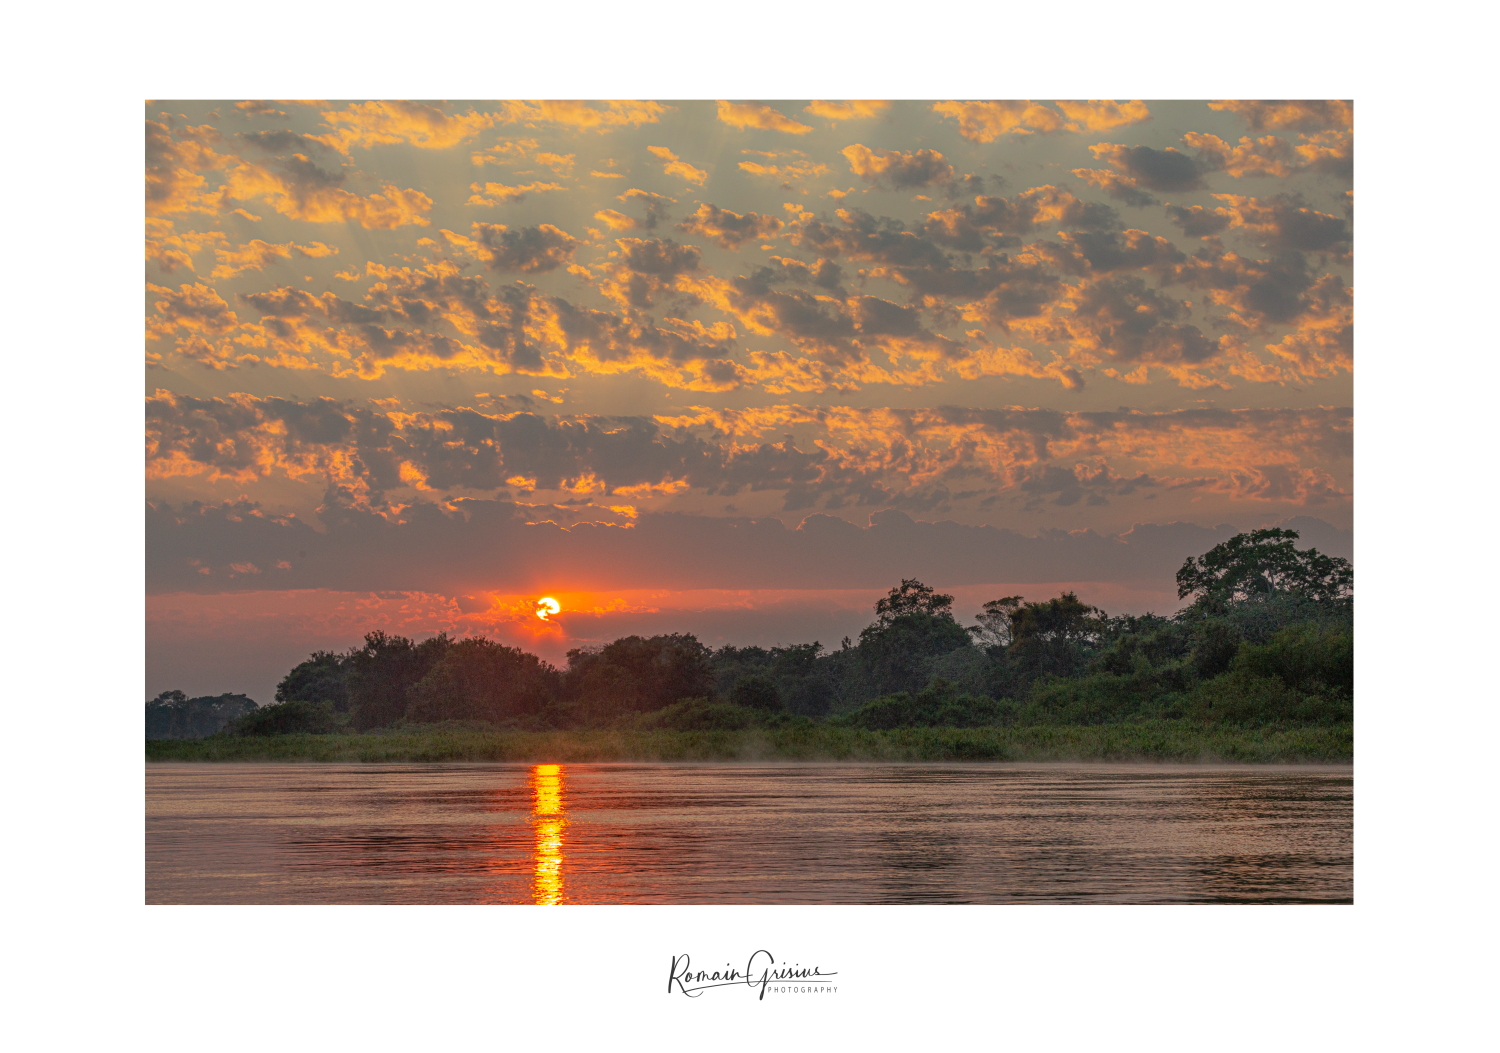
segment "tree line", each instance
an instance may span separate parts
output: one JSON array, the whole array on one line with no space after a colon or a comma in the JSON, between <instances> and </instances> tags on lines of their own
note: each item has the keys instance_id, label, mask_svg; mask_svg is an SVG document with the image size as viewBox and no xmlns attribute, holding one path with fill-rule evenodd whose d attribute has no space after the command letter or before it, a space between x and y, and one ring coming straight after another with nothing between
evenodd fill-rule
<instances>
[{"instance_id":1,"label":"tree line","mask_svg":"<svg viewBox=\"0 0 1500 1053\"><path fill-rule=\"evenodd\" d=\"M1353 664L1352 566L1346 560L1296 548L1297 532L1274 528L1243 533L1184 563L1177 575L1178 597L1189 602L1177 614L1110 617L1070 592L1039 602L1012 595L989 601L967 627L953 615L953 598L910 578L876 602L872 624L834 649L817 642L776 647L707 647L689 633L623 637L601 647L571 649L561 670L527 652L480 637L454 639L442 634L420 642L376 631L347 652L318 651L291 670L276 688L276 704L242 714L225 725L230 734L354 731L457 721L531 730L600 727L707 729L822 721L864 727L1084 724L1182 718L1243 723L1326 723L1352 720Z\"/></svg>"}]
</instances>

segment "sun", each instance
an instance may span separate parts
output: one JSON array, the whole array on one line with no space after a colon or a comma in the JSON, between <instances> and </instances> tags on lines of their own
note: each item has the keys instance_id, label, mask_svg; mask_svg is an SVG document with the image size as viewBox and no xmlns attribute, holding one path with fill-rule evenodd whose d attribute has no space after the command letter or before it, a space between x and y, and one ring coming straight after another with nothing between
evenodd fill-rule
<instances>
[{"instance_id":1,"label":"sun","mask_svg":"<svg viewBox=\"0 0 1500 1053\"><path fill-rule=\"evenodd\" d=\"M536 616L543 621L548 621L551 616L557 614L560 610L560 605L557 600L551 597L542 597L536 601Z\"/></svg>"}]
</instances>

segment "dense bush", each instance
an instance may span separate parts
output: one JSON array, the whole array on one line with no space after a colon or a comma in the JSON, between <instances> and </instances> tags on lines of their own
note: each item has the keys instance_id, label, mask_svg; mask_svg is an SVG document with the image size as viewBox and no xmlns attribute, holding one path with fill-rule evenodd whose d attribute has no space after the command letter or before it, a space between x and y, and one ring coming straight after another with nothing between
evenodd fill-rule
<instances>
[{"instance_id":1,"label":"dense bush","mask_svg":"<svg viewBox=\"0 0 1500 1053\"><path fill-rule=\"evenodd\" d=\"M833 719L835 723L847 726L877 730L905 727L972 727L1009 723L1014 713L1014 705L996 701L988 697L957 693L952 684L938 679L918 693L900 692L873 700L850 712Z\"/></svg>"},{"instance_id":2,"label":"dense bush","mask_svg":"<svg viewBox=\"0 0 1500 1053\"><path fill-rule=\"evenodd\" d=\"M258 708L255 702L243 694L229 694L189 698L180 690L164 691L145 705L145 736L147 740L192 739L203 738L218 732L232 721Z\"/></svg>"},{"instance_id":3,"label":"dense bush","mask_svg":"<svg viewBox=\"0 0 1500 1053\"><path fill-rule=\"evenodd\" d=\"M261 736L299 733L326 734L349 730L349 722L346 716L338 713L331 702L288 701L260 708L240 718L225 728L226 733L238 736Z\"/></svg>"},{"instance_id":4,"label":"dense bush","mask_svg":"<svg viewBox=\"0 0 1500 1053\"><path fill-rule=\"evenodd\" d=\"M553 667L530 654L480 637L455 641L410 693L405 720L424 723L451 720L479 720L497 723L539 716L554 702L562 677Z\"/></svg>"}]
</instances>

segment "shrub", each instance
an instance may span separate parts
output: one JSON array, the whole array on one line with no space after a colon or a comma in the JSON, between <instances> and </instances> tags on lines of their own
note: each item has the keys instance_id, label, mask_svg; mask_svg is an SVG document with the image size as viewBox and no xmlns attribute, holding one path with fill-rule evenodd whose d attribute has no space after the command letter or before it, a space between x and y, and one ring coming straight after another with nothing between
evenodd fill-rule
<instances>
[{"instance_id":1,"label":"shrub","mask_svg":"<svg viewBox=\"0 0 1500 1053\"><path fill-rule=\"evenodd\" d=\"M751 675L743 677L737 681L730 693L729 700L734 705L750 709L768 711L776 711L783 708L783 702L776 684L768 677L761 675Z\"/></svg>"},{"instance_id":2,"label":"shrub","mask_svg":"<svg viewBox=\"0 0 1500 1053\"><path fill-rule=\"evenodd\" d=\"M227 734L238 736L266 736L298 733L327 734L348 730L347 717L337 713L332 702L287 701L260 708L240 718L225 728Z\"/></svg>"},{"instance_id":3,"label":"shrub","mask_svg":"<svg viewBox=\"0 0 1500 1053\"><path fill-rule=\"evenodd\" d=\"M1201 720L1249 725L1296 723L1339 723L1353 721L1352 701L1328 690L1306 694L1289 686L1278 677L1257 676L1241 667L1210 680L1201 682L1194 687L1188 699L1187 715Z\"/></svg>"},{"instance_id":4,"label":"shrub","mask_svg":"<svg viewBox=\"0 0 1500 1053\"><path fill-rule=\"evenodd\" d=\"M1242 647L1233 668L1261 677L1275 677L1290 688L1307 693L1333 693L1353 695L1353 632L1338 630L1322 630L1314 625L1292 626L1279 631L1264 645Z\"/></svg>"},{"instance_id":5,"label":"shrub","mask_svg":"<svg viewBox=\"0 0 1500 1053\"><path fill-rule=\"evenodd\" d=\"M841 725L876 730L883 730L901 727L974 727L1006 723L1014 708L1014 703L1000 703L988 697L957 693L951 683L938 679L917 694L899 692L873 700L830 721Z\"/></svg>"},{"instance_id":6,"label":"shrub","mask_svg":"<svg viewBox=\"0 0 1500 1053\"><path fill-rule=\"evenodd\" d=\"M637 716L633 726L643 730L658 729L680 731L742 730L759 724L763 715L762 711L700 697L684 699L667 707Z\"/></svg>"}]
</instances>

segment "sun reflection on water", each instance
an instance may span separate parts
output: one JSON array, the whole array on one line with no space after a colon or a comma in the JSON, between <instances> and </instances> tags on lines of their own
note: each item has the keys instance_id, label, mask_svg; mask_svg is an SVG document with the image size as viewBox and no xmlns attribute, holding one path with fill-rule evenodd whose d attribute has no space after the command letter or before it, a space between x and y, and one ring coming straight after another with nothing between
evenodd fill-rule
<instances>
[{"instance_id":1,"label":"sun reflection on water","mask_svg":"<svg viewBox=\"0 0 1500 1053\"><path fill-rule=\"evenodd\" d=\"M532 820L535 826L536 838L533 892L535 904L556 905L563 901L562 847L564 829L566 825L563 802L564 779L561 765L545 764L533 766L532 773L533 807Z\"/></svg>"}]
</instances>

